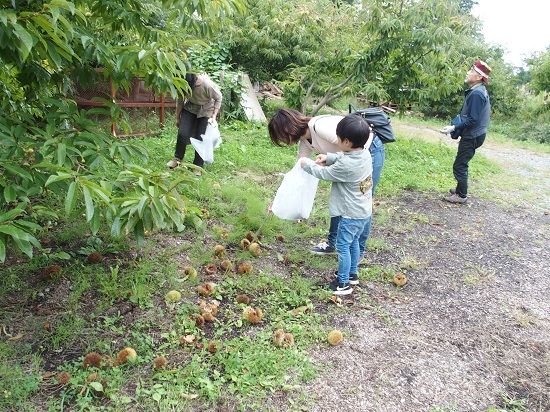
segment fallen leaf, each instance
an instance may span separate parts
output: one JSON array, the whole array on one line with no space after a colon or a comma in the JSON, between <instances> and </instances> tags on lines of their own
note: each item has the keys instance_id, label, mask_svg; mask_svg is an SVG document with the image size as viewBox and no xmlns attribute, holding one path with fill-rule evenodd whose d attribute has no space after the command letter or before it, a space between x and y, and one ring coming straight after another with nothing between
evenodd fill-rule
<instances>
[{"instance_id":1,"label":"fallen leaf","mask_svg":"<svg viewBox=\"0 0 550 412\"><path fill-rule=\"evenodd\" d=\"M48 372L46 373L41 376L43 379L47 379L55 375L55 372Z\"/></svg>"},{"instance_id":2,"label":"fallen leaf","mask_svg":"<svg viewBox=\"0 0 550 412\"><path fill-rule=\"evenodd\" d=\"M13 341L21 339L24 335L22 333L18 333L18 334L7 339L10 341Z\"/></svg>"},{"instance_id":3,"label":"fallen leaf","mask_svg":"<svg viewBox=\"0 0 550 412\"><path fill-rule=\"evenodd\" d=\"M301 306L299 307L294 309L287 312L293 315L298 315L298 314L306 312L309 309L308 306Z\"/></svg>"},{"instance_id":4,"label":"fallen leaf","mask_svg":"<svg viewBox=\"0 0 550 412\"><path fill-rule=\"evenodd\" d=\"M194 399L198 397L200 395L196 394L192 394L180 393L180 397L182 398L189 399Z\"/></svg>"}]
</instances>

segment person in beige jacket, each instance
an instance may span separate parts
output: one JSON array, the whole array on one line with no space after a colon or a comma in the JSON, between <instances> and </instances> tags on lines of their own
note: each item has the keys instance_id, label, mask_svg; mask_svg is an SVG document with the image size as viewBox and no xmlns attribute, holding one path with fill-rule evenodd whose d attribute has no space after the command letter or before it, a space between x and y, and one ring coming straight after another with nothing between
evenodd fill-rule
<instances>
[{"instance_id":1,"label":"person in beige jacket","mask_svg":"<svg viewBox=\"0 0 550 412\"><path fill-rule=\"evenodd\" d=\"M187 73L185 77L192 91L191 94L177 99L176 108L176 126L178 126L178 132L174 158L167 163L167 166L172 169L178 166L184 157L187 145L191 144L190 139L192 137L201 140L201 135L205 133L208 124L217 118L216 117L220 109L222 100L222 95L218 86L205 74L198 74ZM196 151L193 164L202 168L205 162ZM194 173L200 175L201 171L195 168Z\"/></svg>"}]
</instances>

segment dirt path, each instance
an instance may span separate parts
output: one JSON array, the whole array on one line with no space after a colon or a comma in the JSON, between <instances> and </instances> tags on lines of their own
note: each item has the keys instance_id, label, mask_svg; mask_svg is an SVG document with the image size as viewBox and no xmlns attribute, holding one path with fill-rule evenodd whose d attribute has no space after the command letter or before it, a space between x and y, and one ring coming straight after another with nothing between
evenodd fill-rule
<instances>
[{"instance_id":1,"label":"dirt path","mask_svg":"<svg viewBox=\"0 0 550 412\"><path fill-rule=\"evenodd\" d=\"M442 203L436 194L412 194L377 206L393 216L391 225L376 224L372 236L383 239L386 249L370 255L373 265L396 266L407 275L409 281L400 291L386 284L362 282L362 293L367 299L354 300L341 322L348 335L341 346L312 352L312 357L333 364L307 391L315 400L310 411L486 411L492 406L506 410L515 405L521 411L550 411L550 288L548 267L550 242L550 216L540 210L548 210L550 157L488 143L481 152L524 178L530 190L542 192L523 207L512 207L474 198L466 207ZM430 139L441 139L437 132L422 130L421 134Z\"/></svg>"}]
</instances>

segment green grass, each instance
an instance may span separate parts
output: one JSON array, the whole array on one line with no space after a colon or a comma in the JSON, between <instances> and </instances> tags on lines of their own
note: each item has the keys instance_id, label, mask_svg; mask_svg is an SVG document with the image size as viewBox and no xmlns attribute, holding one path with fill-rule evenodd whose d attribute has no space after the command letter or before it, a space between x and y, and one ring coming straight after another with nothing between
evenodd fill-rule
<instances>
[{"instance_id":1,"label":"green grass","mask_svg":"<svg viewBox=\"0 0 550 412\"><path fill-rule=\"evenodd\" d=\"M144 247L137 248L131 240L114 241L104 230L97 237L85 236L87 229L80 221L62 223L48 235L54 239L49 255L25 259L5 269L0 281L0 297L17 301L12 308L0 311L0 323L32 306L39 307L53 290L60 290L59 280L42 279L43 267L54 262L62 267L66 295L53 316L44 319L21 315L18 319L24 340L0 342L0 410L134 410L138 406L144 410L201 410L215 404L248 405L259 410L270 410L261 401L274 393L287 400L289 410L299 410L311 401L302 388L323 368L309 357L308 350L326 346L326 333L347 309L330 304L330 293L318 287L322 277L300 276L305 273L328 273L336 267L335 256L319 257L304 252L327 235L329 183L320 182L312 215L306 222L284 221L266 212L283 177L295 164L297 148L278 148L270 142L265 125L235 123L221 126L223 142L205 173L182 188L189 200L189 230L181 234L151 233ZM404 216L392 205L391 198L409 190L442 193L453 185L452 167L455 151L444 144L428 142L396 126L398 141L386 146L386 161L376 197L381 201L375 215L375 226L408 228L418 224L429 224L429 217L420 214ZM214 295L204 299L222 301L216 320L200 329L194 319L199 312L197 286L205 282L204 266L213 261L213 245L224 244L234 265L249 260L255 268L250 275L222 276ZM153 171L165 171L165 162L172 157L176 131L170 118L159 136L139 140L151 153L151 159L142 165ZM406 256L392 267L370 267L360 270L360 280L381 284L389 299L401 293L392 283L394 273L425 266L413 256ZM137 361L109 369L82 369L82 356L91 351L114 356L127 345L139 352ZM267 256L285 264L275 271L265 257L255 258L237 246L247 232L255 233L260 227ZM503 171L483 156L476 156L470 167L474 186L481 186L502 176ZM57 370L72 373L67 385L58 385L53 377L41 378L44 361L70 350L76 354L59 363ZM251 298L251 306L264 312L262 323L252 325L242 318L245 306L235 299L242 292ZM390 324L389 314L365 293L359 291L359 302L373 315ZM280 328L294 335L295 345L287 349L273 347L273 332ZM380 253L388 248L383 238L371 237L367 248ZM110 255L106 262L92 265L86 259L91 250ZM157 355L167 356L168 368L156 371L150 364ZM166 303L163 297L171 288L183 293L180 302ZM187 279L183 274L183 266L194 266L200 274L196 280ZM181 344L181 337L193 335L194 345ZM207 351L211 340L219 343L217 353ZM101 379L86 383L92 372L99 372ZM435 129L441 125L417 120ZM192 161L193 150L189 149L185 160ZM163 235L178 240L167 243ZM201 209L206 209L210 217L206 219ZM297 314L290 311L307 307Z\"/></svg>"}]
</instances>

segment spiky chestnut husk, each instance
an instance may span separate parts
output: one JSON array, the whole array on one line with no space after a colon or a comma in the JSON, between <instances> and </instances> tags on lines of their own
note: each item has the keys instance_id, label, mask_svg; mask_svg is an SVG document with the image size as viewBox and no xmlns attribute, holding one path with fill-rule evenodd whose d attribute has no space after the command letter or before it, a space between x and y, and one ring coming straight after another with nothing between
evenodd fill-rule
<instances>
[{"instance_id":1,"label":"spiky chestnut husk","mask_svg":"<svg viewBox=\"0 0 550 412\"><path fill-rule=\"evenodd\" d=\"M337 330L332 330L328 335L328 341L330 345L335 346L339 344L343 341L343 336L341 331Z\"/></svg>"},{"instance_id":2,"label":"spiky chestnut husk","mask_svg":"<svg viewBox=\"0 0 550 412\"><path fill-rule=\"evenodd\" d=\"M45 268L43 273L45 278L49 280L56 278L60 276L62 272L62 268L58 265L50 265Z\"/></svg>"},{"instance_id":3,"label":"spiky chestnut husk","mask_svg":"<svg viewBox=\"0 0 550 412\"><path fill-rule=\"evenodd\" d=\"M237 295L236 299L238 303L247 304L251 301L250 300L249 297L243 294L239 294L241 295Z\"/></svg>"},{"instance_id":4,"label":"spiky chestnut husk","mask_svg":"<svg viewBox=\"0 0 550 412\"><path fill-rule=\"evenodd\" d=\"M286 348L287 348L294 345L294 339L292 334L290 333L285 333L284 338L284 342L283 347Z\"/></svg>"},{"instance_id":5,"label":"spiky chestnut husk","mask_svg":"<svg viewBox=\"0 0 550 412\"><path fill-rule=\"evenodd\" d=\"M201 315L196 315L195 318L194 317L196 327L200 328L204 325L205 321L204 317Z\"/></svg>"},{"instance_id":6,"label":"spiky chestnut husk","mask_svg":"<svg viewBox=\"0 0 550 412\"><path fill-rule=\"evenodd\" d=\"M255 324L255 323L259 323L262 319L263 314L261 309L257 308L255 309L249 306L244 309L243 313L243 317L249 322Z\"/></svg>"},{"instance_id":7,"label":"spiky chestnut husk","mask_svg":"<svg viewBox=\"0 0 550 412\"><path fill-rule=\"evenodd\" d=\"M206 209L201 209L201 212L204 218L208 219L210 215L208 210Z\"/></svg>"},{"instance_id":8,"label":"spiky chestnut husk","mask_svg":"<svg viewBox=\"0 0 550 412\"><path fill-rule=\"evenodd\" d=\"M69 383L71 377L70 373L66 372L67 371L63 371L56 374L55 378L58 383L58 384L65 385L68 383Z\"/></svg>"},{"instance_id":9,"label":"spiky chestnut husk","mask_svg":"<svg viewBox=\"0 0 550 412\"><path fill-rule=\"evenodd\" d=\"M115 367L119 365L118 361L112 358L111 356L107 355L102 355L101 366L105 368L110 368Z\"/></svg>"},{"instance_id":10,"label":"spiky chestnut husk","mask_svg":"<svg viewBox=\"0 0 550 412\"><path fill-rule=\"evenodd\" d=\"M95 352L91 352L86 355L83 360L83 368L86 369L89 367L95 367L99 368L101 366L101 362L102 358L101 355Z\"/></svg>"},{"instance_id":11,"label":"spiky chestnut husk","mask_svg":"<svg viewBox=\"0 0 550 412\"><path fill-rule=\"evenodd\" d=\"M221 345L221 343L217 341L210 341L208 345L207 350L212 353L216 353Z\"/></svg>"},{"instance_id":12,"label":"spiky chestnut husk","mask_svg":"<svg viewBox=\"0 0 550 412\"><path fill-rule=\"evenodd\" d=\"M215 289L215 288L214 284L208 282L203 285L199 285L197 288L198 293L202 295L207 296L211 294Z\"/></svg>"},{"instance_id":13,"label":"spiky chestnut husk","mask_svg":"<svg viewBox=\"0 0 550 412\"><path fill-rule=\"evenodd\" d=\"M397 273L394 277L393 279L393 283L398 286L403 286L407 281L407 279L405 275L401 273Z\"/></svg>"},{"instance_id":14,"label":"spiky chestnut husk","mask_svg":"<svg viewBox=\"0 0 550 412\"><path fill-rule=\"evenodd\" d=\"M251 242L247 239L245 238L241 240L239 244L239 247L244 250L248 248Z\"/></svg>"},{"instance_id":15,"label":"spiky chestnut husk","mask_svg":"<svg viewBox=\"0 0 550 412\"><path fill-rule=\"evenodd\" d=\"M128 347L120 351L117 355L117 359L120 364L123 364L127 362L129 358L133 360L137 360L137 355L136 351L132 348Z\"/></svg>"},{"instance_id":16,"label":"spiky chestnut husk","mask_svg":"<svg viewBox=\"0 0 550 412\"><path fill-rule=\"evenodd\" d=\"M196 342L196 336L193 334L189 334L191 335L182 336L180 339L180 344L185 345L194 345Z\"/></svg>"},{"instance_id":17,"label":"spiky chestnut husk","mask_svg":"<svg viewBox=\"0 0 550 412\"><path fill-rule=\"evenodd\" d=\"M226 253L225 247L222 245L216 245L214 248L214 255L218 257L222 257L225 256L225 251Z\"/></svg>"},{"instance_id":18,"label":"spiky chestnut husk","mask_svg":"<svg viewBox=\"0 0 550 412\"><path fill-rule=\"evenodd\" d=\"M287 348L293 345L294 345L294 340L293 335L289 333L285 333L283 329L279 329L275 331L274 335L273 340L276 346L281 346L279 347Z\"/></svg>"},{"instance_id":19,"label":"spiky chestnut husk","mask_svg":"<svg viewBox=\"0 0 550 412\"><path fill-rule=\"evenodd\" d=\"M211 263L207 265L206 264L205 271L207 275L213 275L217 273L217 268L215 264Z\"/></svg>"},{"instance_id":20,"label":"spiky chestnut husk","mask_svg":"<svg viewBox=\"0 0 550 412\"><path fill-rule=\"evenodd\" d=\"M153 367L156 369L163 369L167 364L167 359L163 356L157 356L153 361Z\"/></svg>"},{"instance_id":21,"label":"spiky chestnut husk","mask_svg":"<svg viewBox=\"0 0 550 412\"><path fill-rule=\"evenodd\" d=\"M86 378L86 382L90 382L95 381L98 379L99 375L97 372L93 372L95 373L92 373Z\"/></svg>"},{"instance_id":22,"label":"spiky chestnut husk","mask_svg":"<svg viewBox=\"0 0 550 412\"><path fill-rule=\"evenodd\" d=\"M187 275L189 279L192 280L196 279L197 275L197 270L190 266L188 266L184 268L184 274L186 277Z\"/></svg>"},{"instance_id":23,"label":"spiky chestnut husk","mask_svg":"<svg viewBox=\"0 0 550 412\"><path fill-rule=\"evenodd\" d=\"M214 316L216 315L218 310L218 306L217 305L213 303L209 303L203 300L201 300L199 304L199 307L202 315L204 316L209 313L213 315Z\"/></svg>"},{"instance_id":24,"label":"spiky chestnut husk","mask_svg":"<svg viewBox=\"0 0 550 412\"><path fill-rule=\"evenodd\" d=\"M284 242L285 240L285 236L283 235L278 235L277 238L278 241Z\"/></svg>"},{"instance_id":25,"label":"spiky chestnut husk","mask_svg":"<svg viewBox=\"0 0 550 412\"><path fill-rule=\"evenodd\" d=\"M253 268L251 264L247 262L242 262L238 267L238 273L241 274L249 274L251 273Z\"/></svg>"},{"instance_id":26,"label":"spiky chestnut husk","mask_svg":"<svg viewBox=\"0 0 550 412\"><path fill-rule=\"evenodd\" d=\"M203 317L206 322L214 322L215 320L215 318L213 314L211 313L205 313L204 312Z\"/></svg>"},{"instance_id":27,"label":"spiky chestnut husk","mask_svg":"<svg viewBox=\"0 0 550 412\"><path fill-rule=\"evenodd\" d=\"M273 341L276 346L282 346L282 341L283 343L285 333L283 329L278 329L274 332Z\"/></svg>"},{"instance_id":28,"label":"spiky chestnut husk","mask_svg":"<svg viewBox=\"0 0 550 412\"><path fill-rule=\"evenodd\" d=\"M225 258L220 264L221 269L225 271L232 270L233 268L233 264L230 260L226 259Z\"/></svg>"},{"instance_id":29,"label":"spiky chestnut husk","mask_svg":"<svg viewBox=\"0 0 550 412\"><path fill-rule=\"evenodd\" d=\"M93 264L98 263L99 263L103 260L103 256L99 253L97 252L93 252L89 254L87 258L88 262Z\"/></svg>"},{"instance_id":30,"label":"spiky chestnut husk","mask_svg":"<svg viewBox=\"0 0 550 412\"><path fill-rule=\"evenodd\" d=\"M165 299L172 302L176 302L180 300L181 298L181 294L179 291L175 290L171 290L165 295Z\"/></svg>"},{"instance_id":31,"label":"spiky chestnut husk","mask_svg":"<svg viewBox=\"0 0 550 412\"><path fill-rule=\"evenodd\" d=\"M260 246L258 243L254 242L249 245L248 249L251 253L253 255L256 257L260 256L261 255L261 251Z\"/></svg>"}]
</instances>

